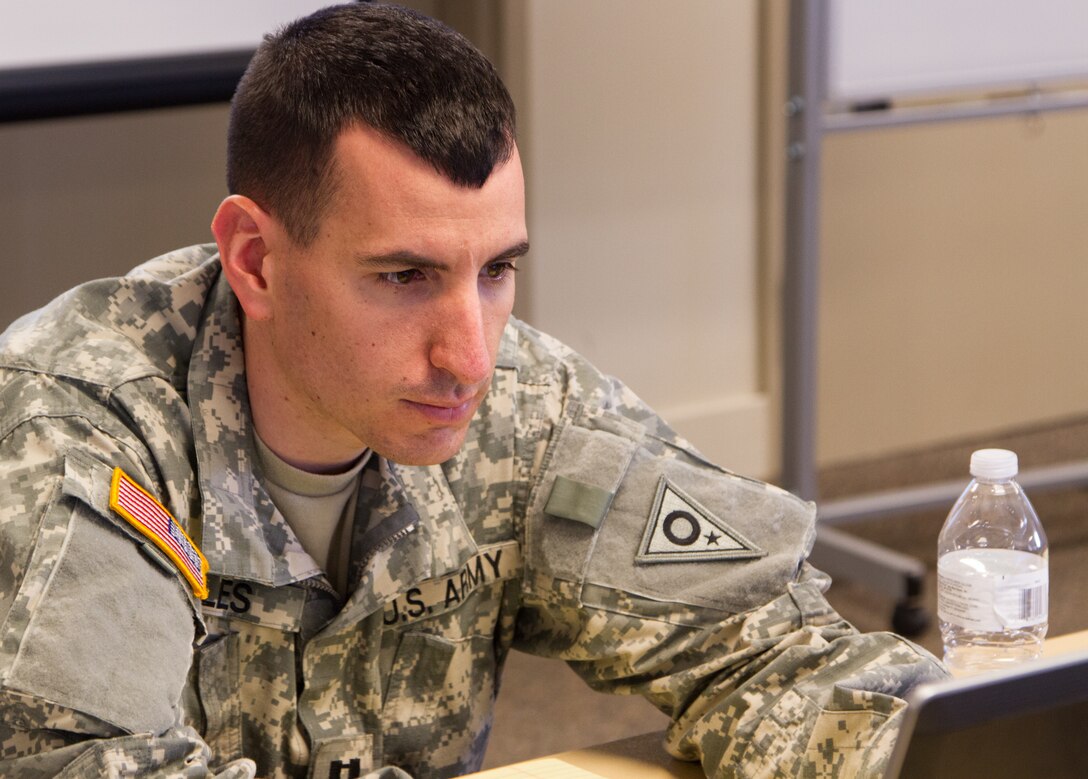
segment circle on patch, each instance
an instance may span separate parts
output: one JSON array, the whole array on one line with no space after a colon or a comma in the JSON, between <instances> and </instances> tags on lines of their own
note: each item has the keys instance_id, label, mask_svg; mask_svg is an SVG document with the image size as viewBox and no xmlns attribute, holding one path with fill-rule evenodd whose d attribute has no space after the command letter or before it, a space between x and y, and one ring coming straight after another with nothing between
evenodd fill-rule
<instances>
[{"instance_id":1,"label":"circle on patch","mask_svg":"<svg viewBox=\"0 0 1088 779\"><path fill-rule=\"evenodd\" d=\"M688 546L694 544L701 534L701 528L696 518L686 511L677 510L669 513L666 517L662 526L662 530L668 540L679 546ZM690 532L686 535L680 536L674 530L674 525L678 522L687 523Z\"/></svg>"}]
</instances>

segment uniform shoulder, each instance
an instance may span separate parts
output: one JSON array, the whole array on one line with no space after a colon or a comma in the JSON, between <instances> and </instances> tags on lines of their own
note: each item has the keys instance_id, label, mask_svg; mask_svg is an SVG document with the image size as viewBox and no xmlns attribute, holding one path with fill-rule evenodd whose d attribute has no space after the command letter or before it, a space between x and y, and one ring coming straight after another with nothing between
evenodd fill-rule
<instances>
[{"instance_id":1,"label":"uniform shoulder","mask_svg":"<svg viewBox=\"0 0 1088 779\"><path fill-rule=\"evenodd\" d=\"M682 443L674 430L633 391L620 380L601 371L577 351L556 338L512 318L503 337L498 366L516 372L517 396L523 418L534 420L546 420L543 429L562 418L596 418L604 424L631 427L667 442Z\"/></svg>"},{"instance_id":2,"label":"uniform shoulder","mask_svg":"<svg viewBox=\"0 0 1088 779\"><path fill-rule=\"evenodd\" d=\"M623 385L598 370L592 363L578 352L558 339L512 317L503 335L497 367L511 369L516 372L518 385L534 396L551 395L564 406L571 402L593 406L609 406L614 392Z\"/></svg>"},{"instance_id":3,"label":"uniform shoulder","mask_svg":"<svg viewBox=\"0 0 1088 779\"><path fill-rule=\"evenodd\" d=\"M77 286L13 323L0 337L0 367L66 377L94 384L113 385L138 377L157 375L173 382L188 361L207 295L220 271L213 245L191 247L167 254L140 265L124 276L95 280Z\"/></svg>"},{"instance_id":4,"label":"uniform shoulder","mask_svg":"<svg viewBox=\"0 0 1088 779\"><path fill-rule=\"evenodd\" d=\"M575 351L557 339L511 316L503 334L498 359L498 367L513 369L528 375L536 374L541 371L552 372L563 365L572 361L582 359Z\"/></svg>"}]
</instances>

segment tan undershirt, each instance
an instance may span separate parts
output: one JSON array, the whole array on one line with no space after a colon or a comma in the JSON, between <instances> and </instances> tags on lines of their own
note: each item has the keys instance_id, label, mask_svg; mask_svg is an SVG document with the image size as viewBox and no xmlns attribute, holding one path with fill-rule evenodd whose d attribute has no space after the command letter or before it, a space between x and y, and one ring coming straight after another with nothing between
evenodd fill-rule
<instances>
[{"instance_id":1,"label":"tan undershirt","mask_svg":"<svg viewBox=\"0 0 1088 779\"><path fill-rule=\"evenodd\" d=\"M317 474L302 470L286 462L255 435L258 455L266 477L265 486L272 500L296 535L305 550L326 572L330 582L342 595L346 594L351 532L361 472L370 456L370 449L366 450L349 470L334 474Z\"/></svg>"}]
</instances>

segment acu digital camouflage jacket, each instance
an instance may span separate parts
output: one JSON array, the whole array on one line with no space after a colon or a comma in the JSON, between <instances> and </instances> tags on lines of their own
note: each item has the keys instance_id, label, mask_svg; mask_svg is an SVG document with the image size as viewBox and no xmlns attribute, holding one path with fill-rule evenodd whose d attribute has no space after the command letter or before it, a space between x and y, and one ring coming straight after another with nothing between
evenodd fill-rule
<instances>
[{"instance_id":1,"label":"acu digital camouflage jacket","mask_svg":"<svg viewBox=\"0 0 1088 779\"><path fill-rule=\"evenodd\" d=\"M21 777L184 776L260 777L452 776L478 768L486 747L496 680L510 648L564 659L596 689L643 695L674 719L665 739L673 755L702 762L709 776L867 776L879 771L893 740L909 686L945 673L932 657L895 635L858 633L833 612L821 594L827 581L803 563L814 536L814 509L790 495L707 464L623 386L603 376L561 344L515 321L505 331L493 384L459 455L438 467L405 467L373 457L362 478L352 546L351 597L341 602L264 492L254 451L236 306L212 247L194 247L153 260L124 277L83 285L12 326L0 343L0 775Z\"/></svg>"}]
</instances>

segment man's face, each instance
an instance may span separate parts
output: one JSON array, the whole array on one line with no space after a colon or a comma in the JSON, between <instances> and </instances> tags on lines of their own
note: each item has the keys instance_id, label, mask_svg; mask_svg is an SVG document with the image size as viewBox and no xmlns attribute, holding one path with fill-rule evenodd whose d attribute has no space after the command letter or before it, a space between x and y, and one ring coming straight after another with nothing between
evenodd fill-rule
<instances>
[{"instance_id":1,"label":"man's face","mask_svg":"<svg viewBox=\"0 0 1088 779\"><path fill-rule=\"evenodd\" d=\"M268 285L274 312L265 323L273 365L261 366L262 381L297 413L296 437L302 436L312 452L315 441L328 441L331 451L368 446L385 457L406 464L435 464L450 458L461 446L469 423L490 386L501 334L514 302L514 261L527 250L523 178L517 150L479 189L458 187L402 146L367 128L345 130L336 145L339 186L321 223L318 237L306 248L282 240L270 247Z\"/></svg>"}]
</instances>

